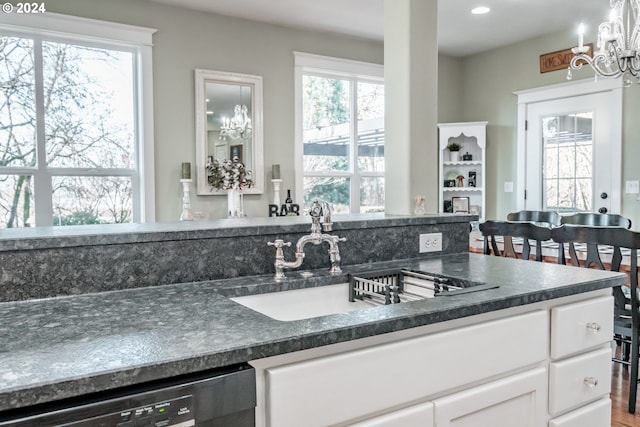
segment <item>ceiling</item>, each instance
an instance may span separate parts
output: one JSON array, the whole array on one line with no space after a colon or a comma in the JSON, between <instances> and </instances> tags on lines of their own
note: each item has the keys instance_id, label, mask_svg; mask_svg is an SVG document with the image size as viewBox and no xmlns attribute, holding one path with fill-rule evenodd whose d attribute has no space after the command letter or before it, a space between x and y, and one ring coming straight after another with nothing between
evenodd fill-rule
<instances>
[{"instance_id":1,"label":"ceiling","mask_svg":"<svg viewBox=\"0 0 640 427\"><path fill-rule=\"evenodd\" d=\"M453 56L465 56L536 37L577 27L580 22L602 22L608 17L609 0L438 0L439 52ZM155 2L287 26L346 34L363 38L378 40L383 40L383 0L189 0L150 0ZM491 13L484 15L472 15L469 10L480 5L491 7ZM587 33L595 34L596 30L587 28Z\"/></svg>"}]
</instances>

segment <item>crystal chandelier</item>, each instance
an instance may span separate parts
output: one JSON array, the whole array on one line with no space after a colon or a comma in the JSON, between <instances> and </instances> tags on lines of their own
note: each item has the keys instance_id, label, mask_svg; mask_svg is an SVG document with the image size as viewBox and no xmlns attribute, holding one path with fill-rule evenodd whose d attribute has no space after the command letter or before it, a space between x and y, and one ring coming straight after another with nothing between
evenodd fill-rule
<instances>
[{"instance_id":1,"label":"crystal chandelier","mask_svg":"<svg viewBox=\"0 0 640 427\"><path fill-rule=\"evenodd\" d=\"M247 105L236 105L234 109L234 115L231 119L224 117L221 119L220 134L221 139L228 137L233 140L241 139L246 140L250 139L252 135L252 126L251 119L249 116Z\"/></svg>"},{"instance_id":2,"label":"crystal chandelier","mask_svg":"<svg viewBox=\"0 0 640 427\"><path fill-rule=\"evenodd\" d=\"M571 71L581 69L586 62L596 73L595 77L614 78L623 77L625 86L629 86L633 77L640 83L640 23L637 18L640 8L640 0L610 0L611 9L608 21L599 24L597 43L598 51L594 52L592 57L588 56L589 47L584 45L583 41L584 35L584 25L580 23L578 45L571 50L575 55L571 61L567 76L568 80L572 78Z\"/></svg>"}]
</instances>

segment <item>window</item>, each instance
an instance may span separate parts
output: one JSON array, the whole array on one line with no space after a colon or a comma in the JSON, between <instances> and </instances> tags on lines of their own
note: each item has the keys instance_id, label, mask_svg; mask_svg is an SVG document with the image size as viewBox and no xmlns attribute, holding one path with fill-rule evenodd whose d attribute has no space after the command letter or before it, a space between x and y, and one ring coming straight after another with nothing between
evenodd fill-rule
<instances>
[{"instance_id":1,"label":"window","mask_svg":"<svg viewBox=\"0 0 640 427\"><path fill-rule=\"evenodd\" d=\"M382 76L382 66L357 62L297 53L296 58L296 96L298 100L296 112L296 194L307 207L313 200L327 201L332 204L335 214L384 211L384 84Z\"/></svg>"},{"instance_id":2,"label":"window","mask_svg":"<svg viewBox=\"0 0 640 427\"><path fill-rule=\"evenodd\" d=\"M543 133L543 176L544 188L543 209L548 210L571 212L592 212L593 176L593 159L592 112L546 117L542 119Z\"/></svg>"},{"instance_id":3,"label":"window","mask_svg":"<svg viewBox=\"0 0 640 427\"><path fill-rule=\"evenodd\" d=\"M143 81L149 72L144 67L150 65L150 31L141 28L142 39L147 38L147 46L135 37L124 42L113 37L121 35L123 26L57 15L51 15L27 26L0 25L0 228L59 225L136 222L153 219L152 196L143 189L153 175L148 141L152 141L149 119L142 120L144 109L150 106L143 89L151 82ZM64 36L48 28L61 27L66 28Z\"/></svg>"}]
</instances>

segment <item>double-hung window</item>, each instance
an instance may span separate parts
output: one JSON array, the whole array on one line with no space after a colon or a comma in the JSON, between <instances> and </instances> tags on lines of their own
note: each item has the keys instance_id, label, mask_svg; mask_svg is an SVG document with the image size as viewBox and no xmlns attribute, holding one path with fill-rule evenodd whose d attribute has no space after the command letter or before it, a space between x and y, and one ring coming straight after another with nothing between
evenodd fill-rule
<instances>
[{"instance_id":1,"label":"double-hung window","mask_svg":"<svg viewBox=\"0 0 640 427\"><path fill-rule=\"evenodd\" d=\"M41 16L30 15L25 19L12 15L13 20L0 19L0 228L57 225L139 222L153 219L153 157L151 106L151 42L152 30L104 22L47 13Z\"/></svg>"},{"instance_id":2,"label":"double-hung window","mask_svg":"<svg viewBox=\"0 0 640 427\"><path fill-rule=\"evenodd\" d=\"M384 85L382 65L365 63L300 53L295 53L296 79L296 198L307 206L314 200L326 201L332 204L335 214L384 211Z\"/></svg>"}]
</instances>

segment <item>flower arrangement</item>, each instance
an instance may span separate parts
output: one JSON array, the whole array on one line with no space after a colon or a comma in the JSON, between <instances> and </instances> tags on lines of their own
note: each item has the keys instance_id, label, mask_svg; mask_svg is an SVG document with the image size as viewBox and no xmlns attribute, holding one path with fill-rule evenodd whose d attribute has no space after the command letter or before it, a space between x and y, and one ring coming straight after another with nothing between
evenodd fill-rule
<instances>
[{"instance_id":1,"label":"flower arrangement","mask_svg":"<svg viewBox=\"0 0 640 427\"><path fill-rule=\"evenodd\" d=\"M214 160L208 162L206 167L207 171L207 178L209 185L218 190L239 190L252 187L254 184L252 177L252 171L246 169L243 163L240 162L236 156L233 160L226 159L222 161Z\"/></svg>"}]
</instances>

